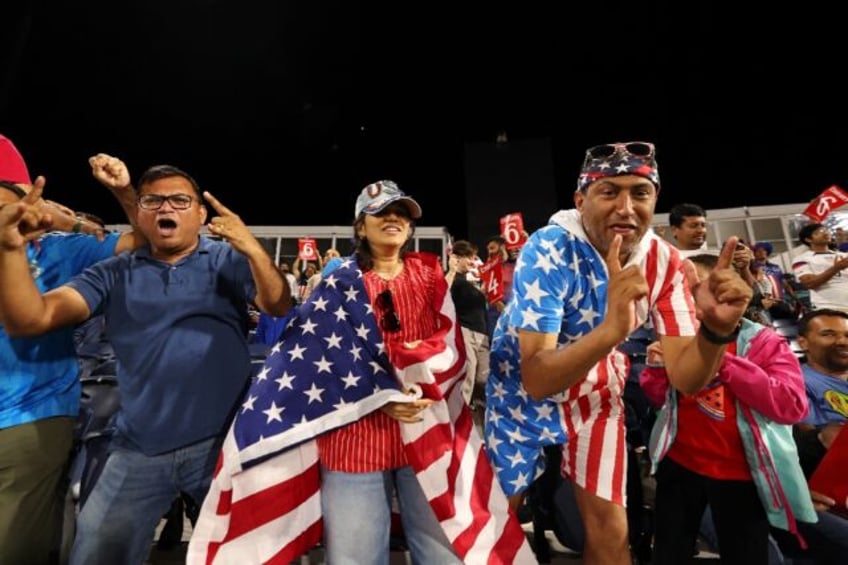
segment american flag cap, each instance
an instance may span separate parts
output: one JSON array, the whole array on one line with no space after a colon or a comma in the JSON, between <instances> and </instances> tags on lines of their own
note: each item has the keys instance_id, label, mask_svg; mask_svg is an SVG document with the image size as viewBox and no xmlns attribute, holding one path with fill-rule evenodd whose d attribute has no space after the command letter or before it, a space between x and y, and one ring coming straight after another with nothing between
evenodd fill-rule
<instances>
[{"instance_id":1,"label":"american flag cap","mask_svg":"<svg viewBox=\"0 0 848 565\"><path fill-rule=\"evenodd\" d=\"M422 213L420 205L412 198L404 193L393 180L383 180L367 185L362 191L357 199L355 209L355 219L362 213L373 215L378 213L391 203L401 201L405 204L412 219L417 219L421 217Z\"/></svg>"},{"instance_id":2,"label":"american flag cap","mask_svg":"<svg viewBox=\"0 0 848 565\"><path fill-rule=\"evenodd\" d=\"M593 158L587 154L577 182L577 191L584 191L592 183L603 178L626 175L637 175L646 178L652 182L658 191L660 190L660 183L657 163L653 153L645 157L634 155L624 150L617 150L611 155L599 158ZM620 146L624 144L610 144Z\"/></svg>"}]
</instances>

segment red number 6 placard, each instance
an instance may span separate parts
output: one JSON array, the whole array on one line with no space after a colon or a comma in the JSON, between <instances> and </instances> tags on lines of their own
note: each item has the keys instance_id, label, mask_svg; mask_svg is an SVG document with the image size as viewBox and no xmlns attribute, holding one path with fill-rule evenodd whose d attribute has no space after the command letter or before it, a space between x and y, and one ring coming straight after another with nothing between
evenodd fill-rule
<instances>
[{"instance_id":1,"label":"red number 6 placard","mask_svg":"<svg viewBox=\"0 0 848 565\"><path fill-rule=\"evenodd\" d=\"M508 214L500 218L500 222L501 234L505 241L507 250L519 249L525 241L525 233L523 221L523 216L521 212L517 212Z\"/></svg>"},{"instance_id":2,"label":"red number 6 placard","mask_svg":"<svg viewBox=\"0 0 848 565\"><path fill-rule=\"evenodd\" d=\"M317 253L317 246L315 238L301 238L298 240L299 258L302 260L307 261L316 260L318 256Z\"/></svg>"}]
</instances>

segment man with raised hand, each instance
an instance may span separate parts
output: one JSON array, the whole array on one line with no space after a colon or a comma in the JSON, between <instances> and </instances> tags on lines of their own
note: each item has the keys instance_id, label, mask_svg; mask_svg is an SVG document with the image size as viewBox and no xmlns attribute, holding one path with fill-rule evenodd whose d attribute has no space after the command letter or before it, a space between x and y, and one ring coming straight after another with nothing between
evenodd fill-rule
<instances>
[{"instance_id":1,"label":"man with raised hand","mask_svg":"<svg viewBox=\"0 0 848 565\"><path fill-rule=\"evenodd\" d=\"M122 395L107 461L79 513L71 563L84 565L144 562L150 551L156 525L172 503L176 492L184 492L199 504L208 490L224 433L251 373L247 341L248 303L275 315L284 315L293 302L279 269L239 217L207 192L202 193L196 181L184 171L166 164L149 168L138 182L137 223L149 244L99 263L46 294L34 283L23 248L27 232L49 226L50 218L26 202L0 211L0 318L11 336L32 337L77 324L101 312L118 361L117 380ZM208 214L204 199L219 213L207 224L210 232L226 241L218 241L199 235Z\"/></svg>"},{"instance_id":2,"label":"man with raised hand","mask_svg":"<svg viewBox=\"0 0 848 565\"><path fill-rule=\"evenodd\" d=\"M66 489L64 475L72 448L73 432L80 406L79 366L74 345L73 328L68 327L34 337L15 337L9 334L4 321L0 320L4 327L0 328L0 563L35 564L58 562L62 543L61 518ZM23 275L45 292L57 287L95 263L143 244L143 239L138 231L106 235L96 226L79 218L67 207L41 197L46 181L41 175L32 181L22 155L7 137L0 135L0 208L11 223L3 246L14 248L26 270ZM101 153L89 160L93 176L111 191L123 206L131 224L135 224L134 190L123 161ZM3 288L10 289L22 284L20 279L13 278ZM15 229L13 219L20 217L25 234Z\"/></svg>"},{"instance_id":3,"label":"man with raised hand","mask_svg":"<svg viewBox=\"0 0 848 565\"><path fill-rule=\"evenodd\" d=\"M574 483L577 502L586 530L584 558L587 563L630 564L625 509L626 448L622 395L627 374L626 356L616 347L650 317L668 357L667 364L671 385L688 394L699 390L714 377L728 343L735 340L738 325L753 291L730 267L737 238L730 239L709 279L699 283L691 262L686 269L676 249L650 231L660 185L653 144L641 142L604 144L587 150L574 198L576 209L557 212L546 226L534 232L521 250L513 282L513 296L495 328L487 393L486 439L488 451L513 508L518 509L528 486L544 471L543 447L563 444L563 472Z\"/></svg>"}]
</instances>

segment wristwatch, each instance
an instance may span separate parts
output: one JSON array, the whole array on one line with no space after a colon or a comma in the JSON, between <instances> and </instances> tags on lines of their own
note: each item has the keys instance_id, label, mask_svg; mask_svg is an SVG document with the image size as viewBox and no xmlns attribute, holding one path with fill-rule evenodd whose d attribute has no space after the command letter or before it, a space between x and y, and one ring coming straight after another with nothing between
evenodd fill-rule
<instances>
[{"instance_id":1,"label":"wristwatch","mask_svg":"<svg viewBox=\"0 0 848 565\"><path fill-rule=\"evenodd\" d=\"M717 334L708 328L705 324L701 323L699 328L699 332L708 342L719 345L725 345L734 342L738 337L740 330L740 325L737 325L732 333L725 335L721 335Z\"/></svg>"}]
</instances>

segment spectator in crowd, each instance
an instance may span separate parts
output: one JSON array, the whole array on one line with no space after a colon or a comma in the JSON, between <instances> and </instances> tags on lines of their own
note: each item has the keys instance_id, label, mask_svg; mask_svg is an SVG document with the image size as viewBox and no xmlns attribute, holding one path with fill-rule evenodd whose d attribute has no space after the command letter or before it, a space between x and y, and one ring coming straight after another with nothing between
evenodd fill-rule
<instances>
[{"instance_id":1,"label":"spectator in crowd","mask_svg":"<svg viewBox=\"0 0 848 565\"><path fill-rule=\"evenodd\" d=\"M421 421L434 402L433 393L445 383L430 383L431 393L422 398L371 404L370 409L342 410L385 389L386 394L403 382L404 392L393 392L391 398L401 397L411 383L404 380L404 369L410 364L430 367L429 356L445 348L446 332L457 322L443 316L439 297L450 299L442 270L435 255L408 251L416 220L422 216L418 202L400 190L394 182L385 180L365 186L356 201L354 216L355 251L320 283L311 297L294 311L294 318L265 364L265 379L249 390L250 404L238 417L249 417L254 403L267 401L261 383L282 382L279 391L296 389L295 403L302 404L300 389L307 390L309 380L315 372L311 362L301 362L306 351L320 350L321 403L334 418L322 412L320 428L315 428L305 414L297 420L301 430L311 430L308 440L314 440L321 469L320 511L323 523L323 543L329 564L388 563L393 504L396 499L406 541L415 562L460 563L411 466L406 433L421 433L422 427L410 428ZM287 416L298 410L287 397L273 397ZM452 362L457 366L466 364L461 354ZM462 372L451 370L449 376L459 378ZM379 378L392 379L391 386ZM371 367L361 370L356 363ZM335 327L328 317L344 328Z\"/></svg>"},{"instance_id":2,"label":"spectator in crowd","mask_svg":"<svg viewBox=\"0 0 848 565\"><path fill-rule=\"evenodd\" d=\"M672 207L669 213L669 227L676 246L680 252L682 258L701 253L707 250L707 213L700 205L689 203L679 203Z\"/></svg>"},{"instance_id":3,"label":"spectator in crowd","mask_svg":"<svg viewBox=\"0 0 848 565\"><path fill-rule=\"evenodd\" d=\"M799 282L810 291L811 302L814 308L830 308L848 312L848 254L830 250L831 234L827 227L819 223L809 223L799 230L798 239L809 248L794 258L792 268Z\"/></svg>"},{"instance_id":4,"label":"spectator in crowd","mask_svg":"<svg viewBox=\"0 0 848 565\"><path fill-rule=\"evenodd\" d=\"M463 397L475 410L481 421L485 399L484 388L489 372L489 333L487 325L487 299L485 293L477 286L468 280L467 276L477 252L476 246L465 240L457 240L452 244L448 271L446 275L464 340L468 362L466 378L463 384ZM480 406L472 405L472 398L479 401Z\"/></svg>"},{"instance_id":5,"label":"spectator in crowd","mask_svg":"<svg viewBox=\"0 0 848 565\"><path fill-rule=\"evenodd\" d=\"M309 297L320 282L323 276L330 272L341 263L341 257L339 252L334 248L328 248L324 255L319 258L319 269L310 276L307 281L304 296Z\"/></svg>"},{"instance_id":6,"label":"spectator in crowd","mask_svg":"<svg viewBox=\"0 0 848 565\"><path fill-rule=\"evenodd\" d=\"M341 258L341 253L335 248L331 247L327 249L322 257L321 264L322 269L327 266L330 261L334 259L338 259Z\"/></svg>"},{"instance_id":7,"label":"spectator in crowd","mask_svg":"<svg viewBox=\"0 0 848 565\"><path fill-rule=\"evenodd\" d=\"M513 276L517 258L516 256L511 256L506 247L506 241L501 235L495 235L490 237L487 241L487 262L501 262L501 281L495 281L503 286L503 294L502 298L490 303L488 307L488 326L490 332L494 330L498 318L511 297Z\"/></svg>"},{"instance_id":8,"label":"spectator in crowd","mask_svg":"<svg viewBox=\"0 0 848 565\"><path fill-rule=\"evenodd\" d=\"M317 263L312 261L303 261L298 255L293 262L292 267L292 271L297 282L298 302L304 302L308 297L307 291L309 279L320 272Z\"/></svg>"},{"instance_id":9,"label":"spectator in crowd","mask_svg":"<svg viewBox=\"0 0 848 565\"><path fill-rule=\"evenodd\" d=\"M740 240L733 253L732 262L733 267L740 276L744 280L752 287L753 295L745 314L746 318L763 325L771 325L772 319L768 311L769 307L774 304L772 288L768 280L760 278L759 267L752 266L754 255L752 250Z\"/></svg>"},{"instance_id":10,"label":"spectator in crowd","mask_svg":"<svg viewBox=\"0 0 848 565\"><path fill-rule=\"evenodd\" d=\"M279 264L279 269L288 283L290 291L295 303L299 303L299 283L297 277L291 273L291 269L289 263L283 259Z\"/></svg>"},{"instance_id":11,"label":"spectator in crowd","mask_svg":"<svg viewBox=\"0 0 848 565\"><path fill-rule=\"evenodd\" d=\"M286 562L318 541L321 523L326 562L335 564L388 563L392 532L405 545L414 563L508 562L527 563L532 554L525 536L495 481L460 390L466 360L455 312L440 259L432 253L410 251L416 220L421 217L421 207L392 181L384 180L366 186L356 199L353 228L355 252L326 276L306 302L295 309L294 318L264 363L263 378L253 381L228 437L238 437L238 452L228 440L221 472L213 483L188 551L199 564L211 555L229 562L263 563L272 556ZM222 515L220 503L230 499L230 493L273 477L290 477L296 471L298 484L308 485L296 511L306 519L279 520L279 528L260 528L243 537L240 514L270 515L289 498L282 493L259 497L247 508L234 505ZM239 466L247 472L227 473Z\"/></svg>"},{"instance_id":12,"label":"spectator in crowd","mask_svg":"<svg viewBox=\"0 0 848 565\"><path fill-rule=\"evenodd\" d=\"M804 314L799 321L799 343L806 355L802 367L810 410L803 422L795 426L795 439L798 445L801 465L808 479L815 471L836 437L843 430L848 418L848 322L848 313L832 309L817 309ZM848 553L848 518L833 512L838 502L844 507L845 501L837 501L821 493L812 491L811 495L816 506L819 521L813 524L799 523L799 529L808 546L807 552L802 552L798 540L781 532L773 532L784 552L791 556L801 553L814 558L816 563L824 565L843 564Z\"/></svg>"},{"instance_id":13,"label":"spectator in crowd","mask_svg":"<svg viewBox=\"0 0 848 565\"><path fill-rule=\"evenodd\" d=\"M773 255L773 247L771 243L763 241L754 244L753 248L754 258L751 264L752 269L757 268L761 271L760 277L754 276L758 280L762 279L767 281L772 291L771 298L773 302L767 309L773 319L796 319L801 313L801 307L796 298L795 292L781 267L768 259Z\"/></svg>"},{"instance_id":14,"label":"spectator in crowd","mask_svg":"<svg viewBox=\"0 0 848 565\"><path fill-rule=\"evenodd\" d=\"M834 240L833 242L836 250L839 251L848 253L848 233L842 226L837 226L834 231Z\"/></svg>"},{"instance_id":15,"label":"spectator in crowd","mask_svg":"<svg viewBox=\"0 0 848 565\"><path fill-rule=\"evenodd\" d=\"M87 378L110 379L115 378L117 368L114 350L105 333L105 317L101 314L89 318L74 330L74 338L81 366L80 379L84 383ZM179 496L173 503L171 508L165 516L165 522L161 529L156 545L159 550L168 550L179 545L182 539L184 527L184 515L188 515L193 524L198 508L188 497ZM92 213L76 210L76 217L100 227L105 235L109 232L103 219ZM86 458L92 455L85 450L81 450L74 457ZM79 442L85 438L74 438Z\"/></svg>"},{"instance_id":16,"label":"spectator in crowd","mask_svg":"<svg viewBox=\"0 0 848 565\"><path fill-rule=\"evenodd\" d=\"M442 530L408 462L401 439L401 427L417 421L434 401L422 399L411 403L391 403L353 423L320 436L317 441L322 468L322 511L325 528L325 542L328 562L361 563L383 561L388 556L391 507L389 494L396 490L405 533L415 562L460 563ZM414 222L421 217L421 209L416 201L404 193L391 181L382 181L365 187L357 199L355 209L356 262L361 270L371 306L380 321L381 336L390 360L396 361L403 348L415 348L437 335L439 323L433 300L434 269L441 274L438 264L407 250L414 228ZM367 508L369 518L365 521L362 512Z\"/></svg>"},{"instance_id":17,"label":"spectator in crowd","mask_svg":"<svg viewBox=\"0 0 848 565\"><path fill-rule=\"evenodd\" d=\"M0 308L0 403L0 564L44 564L57 562L60 557L62 538L61 524L67 486L64 476L73 445L73 431L80 407L80 371L72 327L39 336L19 336L12 333L5 308ZM142 244L143 240L136 231L104 235L91 224L79 219L65 207L40 199L46 180L41 176L31 181L25 161L10 139L0 135L0 213L7 228L20 219L31 224L48 213L51 219L41 226L70 233L42 233L40 228L20 235L15 229L5 229L2 240L10 249L3 250L0 268L4 277L3 293L12 294L28 280L44 292L53 289L97 262ZM127 212L130 223L135 224L134 193L124 163L102 153L89 159L93 176L111 191ZM37 295L21 298L17 306L26 310L35 308ZM9 263L13 256L23 270L16 277Z\"/></svg>"},{"instance_id":18,"label":"spectator in crowd","mask_svg":"<svg viewBox=\"0 0 848 565\"><path fill-rule=\"evenodd\" d=\"M592 563L630 564L625 503L626 451L622 394L627 376L625 355L615 348L650 316L665 354L670 384L687 394L699 391L713 378L728 344L736 340L739 323L753 290L729 267L737 238L730 239L709 279L698 284L691 263L686 271L677 251L657 237L650 228L660 185L653 144L640 142L605 144L587 149L574 198L576 209L557 212L546 226L533 233L523 248L513 283L513 295L495 329L487 390L486 440L489 454L513 508L519 508L528 485L544 471L543 449L549 445L563 444L563 471L571 479L586 532L584 559ZM686 277L693 281L692 295Z\"/></svg>"},{"instance_id":19,"label":"spectator in crowd","mask_svg":"<svg viewBox=\"0 0 848 565\"><path fill-rule=\"evenodd\" d=\"M704 511L710 505L722 561L729 563L767 563L769 556L769 524L797 535L796 521L814 522L816 518L792 438L792 426L807 415L807 401L799 363L785 339L769 328L743 317L737 340L728 345L716 377L702 390L693 395L684 395L670 387L662 360L662 346L658 341L649 346L649 363L640 376L641 383L653 405L662 408L652 437L651 454L656 481L654 563L658 565L686 563L692 555ZM718 259L715 255L703 254L688 257L697 267L699 279L707 280Z\"/></svg>"},{"instance_id":20,"label":"spectator in crowd","mask_svg":"<svg viewBox=\"0 0 848 565\"><path fill-rule=\"evenodd\" d=\"M229 419L251 374L247 340L247 302L253 302L260 310L283 315L292 303L278 268L238 216L198 186L192 177L174 166L162 165L149 168L138 181L137 223L148 243L144 247L100 262L47 293L37 286L24 252L27 233L49 224L29 202L0 209L0 315L10 336L32 338L80 323L101 312L118 361L118 383L122 393L108 459L79 513L71 561L72 565L142 563L149 554L156 525L181 490L198 503L206 494ZM219 242L199 235L207 214L204 197L219 214L208 223L210 233L225 240Z\"/></svg>"}]
</instances>

